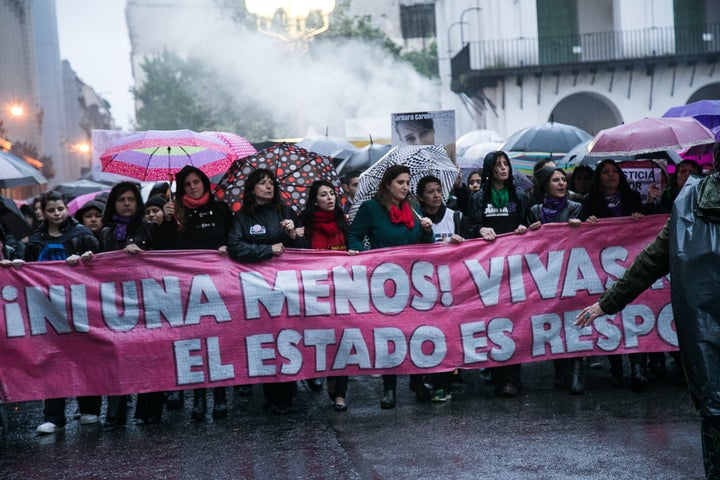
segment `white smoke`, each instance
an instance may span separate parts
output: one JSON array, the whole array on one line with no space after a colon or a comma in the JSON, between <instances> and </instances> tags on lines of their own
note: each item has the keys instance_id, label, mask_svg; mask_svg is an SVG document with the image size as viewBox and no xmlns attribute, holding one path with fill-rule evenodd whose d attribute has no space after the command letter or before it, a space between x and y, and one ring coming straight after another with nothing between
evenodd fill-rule
<instances>
[{"instance_id":1,"label":"white smoke","mask_svg":"<svg viewBox=\"0 0 720 480\"><path fill-rule=\"evenodd\" d=\"M169 17L164 15L162 25L192 25L191 29L157 29L166 47L180 54L202 58L216 69L226 90L239 97L250 97L269 107L277 118L285 119L290 128L283 136L300 137L328 132L332 136L390 138L390 113L435 110L440 107L440 86L438 81L421 76L408 63L397 60L380 47L353 41L339 45L322 42L310 53L290 48L282 42L233 23L210 2L204 11L208 16L199 20L196 8L190 10L192 18L179 9ZM347 126L360 123L359 131L348 131Z\"/></svg>"}]
</instances>

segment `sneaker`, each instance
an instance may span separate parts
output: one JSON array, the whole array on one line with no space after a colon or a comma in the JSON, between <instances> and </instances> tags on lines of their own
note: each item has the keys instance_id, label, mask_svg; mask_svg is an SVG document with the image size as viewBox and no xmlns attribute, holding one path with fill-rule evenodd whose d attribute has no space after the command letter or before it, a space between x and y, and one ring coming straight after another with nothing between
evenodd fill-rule
<instances>
[{"instance_id":1,"label":"sneaker","mask_svg":"<svg viewBox=\"0 0 720 480\"><path fill-rule=\"evenodd\" d=\"M98 423L99 420L97 415L87 414L82 414L79 419L81 425L85 425L94 424Z\"/></svg>"},{"instance_id":2,"label":"sneaker","mask_svg":"<svg viewBox=\"0 0 720 480\"><path fill-rule=\"evenodd\" d=\"M38 426L36 430L37 433L44 434L51 434L63 429L65 427L60 427L51 422L44 422L44 423Z\"/></svg>"},{"instance_id":3,"label":"sneaker","mask_svg":"<svg viewBox=\"0 0 720 480\"><path fill-rule=\"evenodd\" d=\"M444 402L445 402L451 399L453 397L448 393L446 393L444 389L437 389L433 391L430 401L435 403Z\"/></svg>"},{"instance_id":4,"label":"sneaker","mask_svg":"<svg viewBox=\"0 0 720 480\"><path fill-rule=\"evenodd\" d=\"M462 394L466 392L466 386L464 383L460 382L453 382L452 381L450 390L452 395L458 395Z\"/></svg>"}]
</instances>

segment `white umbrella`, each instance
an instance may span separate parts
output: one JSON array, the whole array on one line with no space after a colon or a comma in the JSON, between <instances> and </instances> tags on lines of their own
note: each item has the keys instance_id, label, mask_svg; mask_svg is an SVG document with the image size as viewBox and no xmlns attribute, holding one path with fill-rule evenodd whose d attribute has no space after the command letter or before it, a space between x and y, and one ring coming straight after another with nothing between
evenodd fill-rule
<instances>
[{"instance_id":1,"label":"white umbrella","mask_svg":"<svg viewBox=\"0 0 720 480\"><path fill-rule=\"evenodd\" d=\"M408 166L410 170L410 191L414 193L417 187L418 181L425 176L432 175L440 179L445 202L452 189L454 183L460 172L442 145L434 145L430 146L399 146L394 148L360 175L357 189L349 216L351 222L363 201L370 199L376 194L385 171L389 166L397 164Z\"/></svg>"},{"instance_id":2,"label":"white umbrella","mask_svg":"<svg viewBox=\"0 0 720 480\"><path fill-rule=\"evenodd\" d=\"M468 149L479 144L501 142L505 139L495 131L484 129L476 129L478 130L473 130L462 135L456 140L456 147L457 155L461 156L466 153Z\"/></svg>"}]
</instances>

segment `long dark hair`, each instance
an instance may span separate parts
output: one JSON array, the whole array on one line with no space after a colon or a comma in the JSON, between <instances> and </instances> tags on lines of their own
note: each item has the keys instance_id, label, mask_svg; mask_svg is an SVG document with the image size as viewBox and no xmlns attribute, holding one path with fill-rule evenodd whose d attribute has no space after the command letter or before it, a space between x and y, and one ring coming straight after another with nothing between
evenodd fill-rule
<instances>
[{"instance_id":1,"label":"long dark hair","mask_svg":"<svg viewBox=\"0 0 720 480\"><path fill-rule=\"evenodd\" d=\"M410 168L404 165L395 164L388 167L385 171L383 175L377 192L375 196L377 200L385 209L389 211L392 201L389 187L393 180L402 174L410 174ZM408 197L406 197L406 201L412 202L410 189L408 192Z\"/></svg>"},{"instance_id":2,"label":"long dark hair","mask_svg":"<svg viewBox=\"0 0 720 480\"><path fill-rule=\"evenodd\" d=\"M108 195L102 217L102 222L103 226L113 223L113 216L116 212L115 203L122 194L128 191L132 192L136 201L136 210L133 216L133 222L144 215L144 206L139 186L137 183L129 181L123 181L114 185Z\"/></svg>"},{"instance_id":3,"label":"long dark hair","mask_svg":"<svg viewBox=\"0 0 720 480\"><path fill-rule=\"evenodd\" d=\"M211 193L211 183L207 175L201 170L193 166L187 165L175 174L176 186L176 193L174 201L175 215L180 224L179 228L182 230L184 228L187 221L187 209L183 203L183 199L186 194L184 183L188 176L193 173L197 175L203 184L204 189L204 193ZM208 203L212 201L212 196L209 197Z\"/></svg>"},{"instance_id":4,"label":"long dark hair","mask_svg":"<svg viewBox=\"0 0 720 480\"><path fill-rule=\"evenodd\" d=\"M506 158L508 162L509 176L507 181L505 181L505 185L511 198L516 196L516 188L514 182L513 170L508 155L503 151L498 150L490 152L485 156L482 170L481 189L483 193L483 197L486 202L490 199L492 187L492 180L497 159L502 156Z\"/></svg>"},{"instance_id":5,"label":"long dark hair","mask_svg":"<svg viewBox=\"0 0 720 480\"><path fill-rule=\"evenodd\" d=\"M281 210L283 205L278 182L275 175L271 170L265 169L256 169L248 176L244 186L242 206L240 211L249 216L255 215L254 214L258 205L257 205L254 193L255 186L262 180L266 178L270 179L273 182L274 188L272 203L277 210Z\"/></svg>"},{"instance_id":6,"label":"long dark hair","mask_svg":"<svg viewBox=\"0 0 720 480\"><path fill-rule=\"evenodd\" d=\"M333 184L326 180L316 180L311 185L309 191L305 209L301 215L302 224L305 228L305 234L306 238L310 239L312 235L312 226L314 214L319 210L315 204L320 187L326 186L334 190ZM340 202L336 200L333 212L335 221L339 229L346 235L348 227ZM339 199L338 192L335 191L336 199Z\"/></svg>"},{"instance_id":7,"label":"long dark hair","mask_svg":"<svg viewBox=\"0 0 720 480\"><path fill-rule=\"evenodd\" d=\"M592 179L589 194L590 199L603 197L603 190L601 182L602 171L605 165L610 164L615 168L619 175L619 182L618 191L623 199L632 190L624 172L618 163L611 159L605 159L597 164Z\"/></svg>"}]
</instances>

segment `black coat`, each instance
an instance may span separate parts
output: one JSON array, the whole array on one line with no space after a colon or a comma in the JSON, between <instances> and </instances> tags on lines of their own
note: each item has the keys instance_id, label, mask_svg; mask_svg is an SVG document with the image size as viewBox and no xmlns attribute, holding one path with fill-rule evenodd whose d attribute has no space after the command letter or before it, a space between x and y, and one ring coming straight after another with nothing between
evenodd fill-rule
<instances>
[{"instance_id":1,"label":"black coat","mask_svg":"<svg viewBox=\"0 0 720 480\"><path fill-rule=\"evenodd\" d=\"M205 249L216 250L222 246L227 245L229 232L232 226L233 216L231 209L225 202L211 200L207 203L197 208L185 209L185 225L181 230L174 218L166 219L160 229L161 235L159 239L157 248L168 249Z\"/></svg>"},{"instance_id":2,"label":"black coat","mask_svg":"<svg viewBox=\"0 0 720 480\"><path fill-rule=\"evenodd\" d=\"M152 249L152 241L153 237L152 233L153 225L139 217L128 225L125 240L119 241L116 237L115 233L116 223L111 223L103 227L98 235L100 246L100 252L106 252L120 250L133 243L143 250L148 250Z\"/></svg>"},{"instance_id":3,"label":"black coat","mask_svg":"<svg viewBox=\"0 0 720 480\"><path fill-rule=\"evenodd\" d=\"M606 205L602 194L596 192L593 194L587 194L586 198L583 204L583 219L593 215L598 218L605 218L614 217L611 211ZM621 200L621 216L631 216L634 212L644 213L649 213L645 205L643 204L641 195L637 192L633 190L620 190Z\"/></svg>"},{"instance_id":4,"label":"black coat","mask_svg":"<svg viewBox=\"0 0 720 480\"><path fill-rule=\"evenodd\" d=\"M60 252L60 257L64 254L65 258L75 254L80 255L88 251L95 253L99 252L99 244L97 239L92 232L72 217L68 217L68 219L61 225L60 229L61 235L58 237L51 237L48 232L47 226L44 222L29 238L25 251L25 261L38 261L43 251L48 245L55 244L62 245L64 252ZM48 260L61 258L55 256L52 258L44 258Z\"/></svg>"},{"instance_id":5,"label":"black coat","mask_svg":"<svg viewBox=\"0 0 720 480\"><path fill-rule=\"evenodd\" d=\"M282 243L286 246L291 247L302 248L307 246L303 239L299 238L292 240L283 230L280 224L285 219L293 220L296 226L299 226L298 217L291 208L284 205L278 210L275 205L269 204L262 206L257 206L253 215L249 216L241 210L235 216L228 240L228 254L234 260L242 262L255 262L272 258L272 244Z\"/></svg>"}]
</instances>

